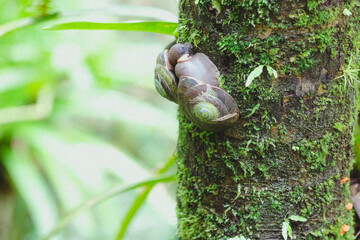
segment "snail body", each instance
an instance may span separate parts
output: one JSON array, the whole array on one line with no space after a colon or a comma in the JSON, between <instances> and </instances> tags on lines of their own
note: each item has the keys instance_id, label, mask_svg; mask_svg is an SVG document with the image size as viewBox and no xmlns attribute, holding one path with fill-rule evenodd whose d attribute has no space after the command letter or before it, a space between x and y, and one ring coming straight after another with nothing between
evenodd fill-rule
<instances>
[{"instance_id":1,"label":"snail body","mask_svg":"<svg viewBox=\"0 0 360 240\"><path fill-rule=\"evenodd\" d=\"M215 65L205 54L201 53L192 54L192 47L188 44L176 44L168 50L166 50L159 55L157 59L157 63L155 71L155 85L158 92L164 97L170 100L178 103L185 116L196 125L206 130L213 131L222 131L235 125L239 117L239 109L234 99L227 93L223 89L219 88L219 83L217 79L220 73Z\"/></svg>"},{"instance_id":2,"label":"snail body","mask_svg":"<svg viewBox=\"0 0 360 240\"><path fill-rule=\"evenodd\" d=\"M192 53L193 53L191 44L187 43L183 44L176 44L171 47L169 51L169 63L173 66L175 66L180 58L185 55L190 55L191 57Z\"/></svg>"}]
</instances>

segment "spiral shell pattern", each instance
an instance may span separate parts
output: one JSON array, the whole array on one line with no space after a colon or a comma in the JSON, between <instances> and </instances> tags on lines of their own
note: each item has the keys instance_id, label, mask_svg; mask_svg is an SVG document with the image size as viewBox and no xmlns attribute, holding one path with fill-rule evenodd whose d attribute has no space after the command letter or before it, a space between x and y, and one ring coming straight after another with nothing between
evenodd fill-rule
<instances>
[{"instance_id":1,"label":"spiral shell pattern","mask_svg":"<svg viewBox=\"0 0 360 240\"><path fill-rule=\"evenodd\" d=\"M174 68L170 65L168 55L168 50L166 50L164 51L158 55L157 60L155 71L155 76L154 80L155 84L155 87L157 91L162 97L166 98L171 101L176 102L177 102L177 79L175 75L172 70Z\"/></svg>"},{"instance_id":2,"label":"spiral shell pattern","mask_svg":"<svg viewBox=\"0 0 360 240\"><path fill-rule=\"evenodd\" d=\"M219 114L219 113L217 109L213 104L206 102L200 102L193 107L193 111L196 118L201 119L205 121L213 120L217 118Z\"/></svg>"},{"instance_id":3,"label":"spiral shell pattern","mask_svg":"<svg viewBox=\"0 0 360 240\"><path fill-rule=\"evenodd\" d=\"M236 123L239 117L239 110L235 101L230 95L220 88L206 84L194 78L188 77L180 77L178 88L179 104L185 116L201 128L212 131L218 131L223 130L232 126Z\"/></svg>"}]
</instances>

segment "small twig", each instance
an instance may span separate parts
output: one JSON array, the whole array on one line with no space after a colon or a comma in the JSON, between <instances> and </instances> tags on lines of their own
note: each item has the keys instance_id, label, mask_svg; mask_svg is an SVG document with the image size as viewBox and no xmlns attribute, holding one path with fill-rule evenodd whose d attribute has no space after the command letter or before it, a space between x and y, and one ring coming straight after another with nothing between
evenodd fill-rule
<instances>
[{"instance_id":1,"label":"small twig","mask_svg":"<svg viewBox=\"0 0 360 240\"><path fill-rule=\"evenodd\" d=\"M355 236L355 239L357 239L357 238L360 234L360 230Z\"/></svg>"}]
</instances>

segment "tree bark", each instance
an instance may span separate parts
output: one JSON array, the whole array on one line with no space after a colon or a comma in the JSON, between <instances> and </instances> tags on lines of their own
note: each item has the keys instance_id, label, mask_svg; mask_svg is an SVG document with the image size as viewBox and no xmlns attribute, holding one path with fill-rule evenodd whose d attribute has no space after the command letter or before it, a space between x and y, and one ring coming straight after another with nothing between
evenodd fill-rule
<instances>
[{"instance_id":1,"label":"tree bark","mask_svg":"<svg viewBox=\"0 0 360 240\"><path fill-rule=\"evenodd\" d=\"M356 68L356 53L359 48L359 0L255 0L180 0L179 42L191 42L195 47L195 51L207 54L220 70L223 87L237 102L240 109L240 120L234 128L221 133L203 131L189 121L179 112L180 124L178 146L178 189L177 193L178 229L180 239L227 239L241 236L250 239L282 239L282 224L288 221L295 239L354 239L353 220L354 212L346 210L345 205L350 202L349 181L341 183L343 177L349 177L352 160L352 148L351 141L355 114L356 80L350 76L350 69ZM259 65L265 66L260 77L255 79L249 87L245 87L246 76ZM288 218L293 215L307 218L306 222L293 221ZM266 65L278 71L278 78L267 72ZM341 238L341 228L345 224L351 228Z\"/></svg>"}]
</instances>

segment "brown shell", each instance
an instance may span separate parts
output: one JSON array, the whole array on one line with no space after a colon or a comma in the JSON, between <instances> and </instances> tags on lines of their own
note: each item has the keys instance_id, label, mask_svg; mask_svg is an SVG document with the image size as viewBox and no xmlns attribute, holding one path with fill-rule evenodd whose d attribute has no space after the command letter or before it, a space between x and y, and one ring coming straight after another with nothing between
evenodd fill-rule
<instances>
[{"instance_id":1,"label":"brown shell","mask_svg":"<svg viewBox=\"0 0 360 240\"><path fill-rule=\"evenodd\" d=\"M220 131L231 127L235 125L239 117L239 110L237 104L233 98L221 88L207 84L192 77L180 77L178 88L178 92L179 104L183 112L188 119L201 128L211 131Z\"/></svg>"},{"instance_id":2,"label":"brown shell","mask_svg":"<svg viewBox=\"0 0 360 240\"><path fill-rule=\"evenodd\" d=\"M227 93L223 89L219 88L218 78L220 73L215 65L205 54L199 53L192 55L192 45L187 44L176 44L168 50L163 51L158 57L155 72L155 85L158 92L164 97L170 100L178 103L185 116L196 125L206 130L213 131L222 131L235 125L239 117L239 110L237 104L233 98Z\"/></svg>"},{"instance_id":3,"label":"brown shell","mask_svg":"<svg viewBox=\"0 0 360 240\"><path fill-rule=\"evenodd\" d=\"M192 55L192 48L191 44L185 43L186 44L181 44L179 43L172 46L169 51L169 61L172 66L175 66L177 63L177 61L182 55L187 54Z\"/></svg>"},{"instance_id":4,"label":"brown shell","mask_svg":"<svg viewBox=\"0 0 360 240\"><path fill-rule=\"evenodd\" d=\"M173 67L172 66L169 62L168 54L168 50L164 50L163 52L158 55L156 65L154 76L154 80L156 89L160 95L167 99L171 101L177 102L177 79L173 71Z\"/></svg>"},{"instance_id":5,"label":"brown shell","mask_svg":"<svg viewBox=\"0 0 360 240\"><path fill-rule=\"evenodd\" d=\"M219 85L217 78L221 75L219 71L215 65L206 55L201 53L197 53L189 60L184 62L178 63L175 67L175 73L178 78L182 77L183 76L190 76L199 80L207 84L218 87Z\"/></svg>"}]
</instances>

